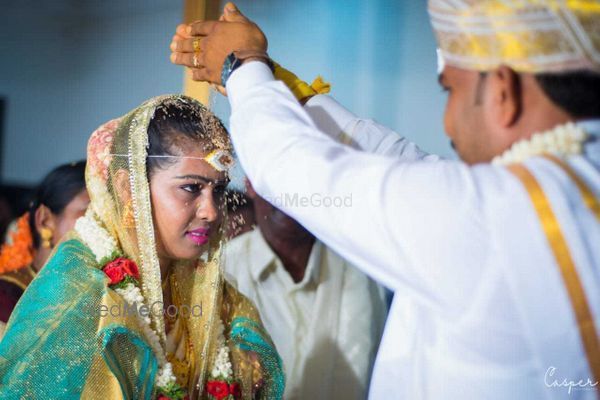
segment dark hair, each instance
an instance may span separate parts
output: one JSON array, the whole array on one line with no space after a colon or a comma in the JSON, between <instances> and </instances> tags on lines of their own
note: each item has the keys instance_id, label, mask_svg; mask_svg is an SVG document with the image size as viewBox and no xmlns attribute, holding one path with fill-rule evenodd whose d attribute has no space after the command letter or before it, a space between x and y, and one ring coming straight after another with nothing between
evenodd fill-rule
<instances>
[{"instance_id":1,"label":"dark hair","mask_svg":"<svg viewBox=\"0 0 600 400\"><path fill-rule=\"evenodd\" d=\"M33 238L34 247L37 248L40 243L40 236L35 227L35 212L41 205L45 205L52 213L56 215L60 214L76 195L85 189L85 160L75 162L61 165L49 172L37 187L32 200L29 206L29 223Z\"/></svg>"},{"instance_id":2,"label":"dark hair","mask_svg":"<svg viewBox=\"0 0 600 400\"><path fill-rule=\"evenodd\" d=\"M582 70L565 73L544 73L536 74L535 77L538 83L547 96L558 106L575 118L587 118L600 117L600 74L594 72Z\"/></svg>"},{"instance_id":3,"label":"dark hair","mask_svg":"<svg viewBox=\"0 0 600 400\"><path fill-rule=\"evenodd\" d=\"M222 122L205 108L197 103L180 98L167 100L157 107L148 128L148 156L180 155L173 151L186 145L185 139L191 140L195 142L203 142L207 151L213 150L215 146L215 141L222 141L217 147L227 148L231 147L225 128ZM173 162L173 160L166 158L148 157L146 163L148 178L156 168L160 169ZM214 136L215 131L223 131L222 138Z\"/></svg>"}]
</instances>

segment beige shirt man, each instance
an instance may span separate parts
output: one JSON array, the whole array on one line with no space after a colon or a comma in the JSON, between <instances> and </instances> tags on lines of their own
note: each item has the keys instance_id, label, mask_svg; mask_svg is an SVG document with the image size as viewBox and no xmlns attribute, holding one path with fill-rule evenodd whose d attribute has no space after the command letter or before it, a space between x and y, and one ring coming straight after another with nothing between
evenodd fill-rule
<instances>
[{"instance_id":1,"label":"beige shirt man","mask_svg":"<svg viewBox=\"0 0 600 400\"><path fill-rule=\"evenodd\" d=\"M285 399L366 399L370 374L384 325L387 309L385 291L379 286L320 242L316 241L312 249L303 279L296 284L263 237L259 228L232 239L225 251L225 269L227 278L257 305L266 328L271 335L283 360L286 374Z\"/></svg>"}]
</instances>

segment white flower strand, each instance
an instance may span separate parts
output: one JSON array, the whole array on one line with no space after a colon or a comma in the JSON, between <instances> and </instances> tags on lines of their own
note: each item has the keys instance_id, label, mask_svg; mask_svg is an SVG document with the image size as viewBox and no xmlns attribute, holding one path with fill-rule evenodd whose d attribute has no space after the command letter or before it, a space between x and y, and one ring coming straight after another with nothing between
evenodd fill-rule
<instances>
[{"instance_id":1,"label":"white flower strand","mask_svg":"<svg viewBox=\"0 0 600 400\"><path fill-rule=\"evenodd\" d=\"M229 356L229 349L225 342L224 331L224 327L222 322L219 318L217 329L218 330L217 343L218 351L215 359L215 363L211 372L212 378L222 378L226 380L230 379L233 374L232 367Z\"/></svg>"},{"instance_id":2,"label":"white flower strand","mask_svg":"<svg viewBox=\"0 0 600 400\"><path fill-rule=\"evenodd\" d=\"M155 379L155 384L159 387L163 388L172 383L176 382L171 363L167 361L164 351L160 342L159 335L151 327L151 321L149 315L140 313L140 308L145 305L145 300L139 287L130 282L123 288L118 288L114 290L123 297L130 307L135 307L135 314L143 330L144 335L148 341L157 359L160 368ZM98 224L93 218L86 215L78 219L75 226L75 229L85 243L92 250L98 262L114 254L117 250L116 242L105 229Z\"/></svg>"},{"instance_id":3,"label":"white flower strand","mask_svg":"<svg viewBox=\"0 0 600 400\"><path fill-rule=\"evenodd\" d=\"M534 134L531 138L522 140L515 143L501 155L497 156L492 160L492 164L497 165L507 165L522 162L529 158L545 154L570 155L577 155L583 153L583 144L587 138L587 134L582 128L571 122L563 125L560 125L549 131Z\"/></svg>"},{"instance_id":4,"label":"white flower strand","mask_svg":"<svg viewBox=\"0 0 600 400\"><path fill-rule=\"evenodd\" d=\"M84 242L91 248L98 262L110 256L117 250L117 244L114 238L89 215L85 215L77 219L75 226L76 231Z\"/></svg>"},{"instance_id":5,"label":"white flower strand","mask_svg":"<svg viewBox=\"0 0 600 400\"><path fill-rule=\"evenodd\" d=\"M141 293L140 289L132 283L129 283L125 288L115 289L115 291L123 297L130 307L134 307L135 314L144 332L144 334L157 357L159 366L164 366L168 363L163 353L159 338L155 331L151 327L151 321L148 314L140 312L141 307L145 304L145 300Z\"/></svg>"},{"instance_id":6,"label":"white flower strand","mask_svg":"<svg viewBox=\"0 0 600 400\"><path fill-rule=\"evenodd\" d=\"M155 384L159 387L165 388L170 384L175 382L176 379L173 373L171 363L166 363L163 367L159 369L158 373L155 380Z\"/></svg>"}]
</instances>

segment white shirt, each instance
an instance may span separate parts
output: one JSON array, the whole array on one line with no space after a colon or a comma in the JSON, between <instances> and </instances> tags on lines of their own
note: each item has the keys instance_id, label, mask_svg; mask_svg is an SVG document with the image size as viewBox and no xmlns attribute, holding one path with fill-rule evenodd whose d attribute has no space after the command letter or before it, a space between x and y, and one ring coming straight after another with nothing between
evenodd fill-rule
<instances>
[{"instance_id":1,"label":"white shirt","mask_svg":"<svg viewBox=\"0 0 600 400\"><path fill-rule=\"evenodd\" d=\"M303 280L295 284L279 259L264 239L259 228L232 239L225 248L225 273L228 280L253 301L283 360L286 376L285 399L366 399L368 385L375 356L382 334L387 311L385 293L383 289L318 241L313 245Z\"/></svg>"},{"instance_id":2,"label":"white shirt","mask_svg":"<svg viewBox=\"0 0 600 400\"><path fill-rule=\"evenodd\" d=\"M333 197L353 196L353 206L328 209L285 204L283 211L295 218L327 245L369 275L394 290L395 294L371 380L370 397L374 399L405 398L510 398L569 398L567 387L552 386L553 381L578 381L593 378L588 366L571 304L556 262L527 193L520 181L504 168L485 164L470 167L459 161L416 162L414 148L408 147L408 159L366 153L341 145L322 132L281 82L275 81L269 69L261 63L251 62L235 71L226 84L232 109L231 134L238 156L255 189L266 198L296 193L302 198L317 193ZM575 185L559 167L541 157L524 162L541 185L552 206L574 259L597 329L600 313L600 226L585 205ZM585 155L569 158L569 164L599 197L600 124L597 120L586 127L596 137L585 148ZM595 390L573 390L570 398L595 398ZM385 136L376 126L367 132ZM352 119L337 123L343 130ZM548 371L554 368L554 374L548 379Z\"/></svg>"}]
</instances>

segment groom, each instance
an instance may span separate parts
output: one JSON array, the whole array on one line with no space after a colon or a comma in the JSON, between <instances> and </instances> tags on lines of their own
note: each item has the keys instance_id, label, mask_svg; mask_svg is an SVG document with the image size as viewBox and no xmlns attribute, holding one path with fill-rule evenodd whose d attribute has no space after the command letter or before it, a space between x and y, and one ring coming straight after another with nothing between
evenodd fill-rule
<instances>
[{"instance_id":1,"label":"groom","mask_svg":"<svg viewBox=\"0 0 600 400\"><path fill-rule=\"evenodd\" d=\"M396 291L372 377L370 393L371 398L562 398L574 391L581 398L596 398L600 382L600 346L597 329L600 319L600 90L600 8L596 1L471 1L429 0L429 10L443 60L440 82L449 93L444 123L462 161L426 162L414 145L402 144L407 153L395 158L359 151L337 143L316 125L283 84L274 80L263 32L229 3L225 10L230 22L199 22L179 28L172 61L192 68L195 79L225 85L232 108L231 134L243 167L261 195L274 198L289 193L320 193L332 197L353 194L353 208L329 210L284 206L283 210L366 273ZM394 142L400 140L383 127L372 125L362 131ZM332 121L340 127L352 127L357 118L347 115ZM335 105L316 97L314 101ZM561 382L576 382L567 388Z\"/></svg>"}]
</instances>

